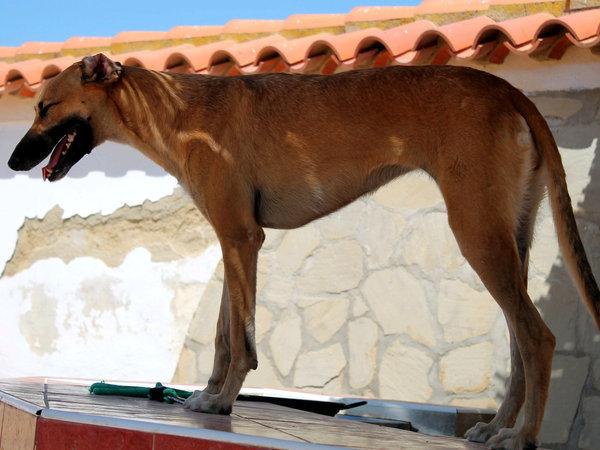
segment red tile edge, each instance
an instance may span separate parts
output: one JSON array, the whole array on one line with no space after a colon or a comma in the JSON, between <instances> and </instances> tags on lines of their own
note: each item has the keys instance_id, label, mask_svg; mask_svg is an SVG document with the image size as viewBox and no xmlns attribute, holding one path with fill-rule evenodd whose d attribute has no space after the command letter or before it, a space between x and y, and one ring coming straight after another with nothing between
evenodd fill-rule
<instances>
[{"instance_id":1,"label":"red tile edge","mask_svg":"<svg viewBox=\"0 0 600 450\"><path fill-rule=\"evenodd\" d=\"M268 447L258 447L234 443L229 443L205 440L201 439L169 435L155 434L154 437L154 450L196 450L202 448L209 448L212 450L263 450Z\"/></svg>"},{"instance_id":2,"label":"red tile edge","mask_svg":"<svg viewBox=\"0 0 600 450\"><path fill-rule=\"evenodd\" d=\"M57 420L38 417L37 422L35 444L35 450L172 450L188 450L206 448L217 450L263 450L271 447L259 447L251 445L215 441L204 439L170 435L149 433L133 430Z\"/></svg>"},{"instance_id":3,"label":"red tile edge","mask_svg":"<svg viewBox=\"0 0 600 450\"><path fill-rule=\"evenodd\" d=\"M36 432L36 450L69 450L73 449L82 450L153 450L153 434L130 430L75 423L42 418L38 418L38 424Z\"/></svg>"}]
</instances>

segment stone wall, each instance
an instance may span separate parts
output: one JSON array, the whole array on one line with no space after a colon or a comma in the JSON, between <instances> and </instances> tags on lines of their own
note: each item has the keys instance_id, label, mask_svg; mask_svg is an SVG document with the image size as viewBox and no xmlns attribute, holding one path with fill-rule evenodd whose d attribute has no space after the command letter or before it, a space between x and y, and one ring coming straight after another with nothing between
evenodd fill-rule
<instances>
[{"instance_id":1,"label":"stone wall","mask_svg":"<svg viewBox=\"0 0 600 450\"><path fill-rule=\"evenodd\" d=\"M249 375L245 386L293 388L336 395L350 395L493 408L500 404L509 370L507 329L502 313L461 255L447 223L446 209L436 184L424 174L414 172L335 213L295 231L269 230L259 261L256 320L259 369ZM575 291L560 257L548 203L544 201L538 219L529 275L530 294L558 340L553 367L551 393L540 438L549 449L600 448L600 338ZM596 273L600 275L600 166L597 155L597 140L600 135L600 89L574 92L556 91L530 94L552 127L561 150L581 234ZM207 381L212 365L214 328L221 294L222 270L220 266L206 289L191 324L173 381L203 384Z\"/></svg>"}]
</instances>

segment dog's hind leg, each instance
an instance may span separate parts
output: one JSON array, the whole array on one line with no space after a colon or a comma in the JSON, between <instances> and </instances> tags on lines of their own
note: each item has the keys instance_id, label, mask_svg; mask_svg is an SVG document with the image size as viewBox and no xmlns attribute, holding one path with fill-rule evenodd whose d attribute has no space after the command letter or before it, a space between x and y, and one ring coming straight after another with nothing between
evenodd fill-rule
<instances>
[{"instance_id":1,"label":"dog's hind leg","mask_svg":"<svg viewBox=\"0 0 600 450\"><path fill-rule=\"evenodd\" d=\"M510 345L511 371L507 382L505 398L494 418L488 423L479 422L465 433L465 437L470 441L485 442L500 431L500 429L513 427L519 412L525 399L525 376L522 358L517 343L515 334L507 318L507 324L509 329ZM523 199L524 204L516 235L519 257L523 282L526 288L528 281L529 256L538 205L543 193L543 187L539 172L532 172L532 177L526 194Z\"/></svg>"},{"instance_id":2,"label":"dog's hind leg","mask_svg":"<svg viewBox=\"0 0 600 450\"><path fill-rule=\"evenodd\" d=\"M505 398L500 407L497 413L489 423L479 422L465 433L465 438L470 441L484 443L499 432L503 428L509 428L513 426L525 398L525 381L523 363L518 347L515 335L509 325L510 343L511 371L508 379Z\"/></svg>"},{"instance_id":3,"label":"dog's hind leg","mask_svg":"<svg viewBox=\"0 0 600 450\"><path fill-rule=\"evenodd\" d=\"M552 357L555 344L555 338L543 321L528 295L516 236L517 221L511 224L513 191L511 184L503 184L498 180L480 178L485 185L479 186L477 179L462 180L461 187L441 184L442 191L445 195L448 209L449 222L463 254L502 309L512 332L518 351L514 351L517 378L509 389L508 403L503 411L508 426L518 410L522 389L518 383L519 365L517 354L521 356L525 381L524 410L524 423L519 429L503 428L485 443L493 448L510 449L520 449L533 446L540 428L548 392ZM462 193L465 180L471 188L468 208Z\"/></svg>"}]
</instances>

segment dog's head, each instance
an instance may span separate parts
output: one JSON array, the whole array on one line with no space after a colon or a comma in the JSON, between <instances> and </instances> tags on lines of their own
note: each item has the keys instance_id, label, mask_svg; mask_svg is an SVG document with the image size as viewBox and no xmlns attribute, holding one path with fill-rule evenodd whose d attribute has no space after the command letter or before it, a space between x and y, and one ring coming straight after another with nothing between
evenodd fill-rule
<instances>
[{"instance_id":1,"label":"dog's head","mask_svg":"<svg viewBox=\"0 0 600 450\"><path fill-rule=\"evenodd\" d=\"M35 108L35 119L30 129L17 145L8 162L9 168L19 171L30 170L51 154L49 162L42 170L43 178L52 181L60 180L85 155L109 137L112 109L108 94L111 85L120 79L123 67L102 54L86 57L81 61L74 64L49 81L40 92Z\"/></svg>"}]
</instances>

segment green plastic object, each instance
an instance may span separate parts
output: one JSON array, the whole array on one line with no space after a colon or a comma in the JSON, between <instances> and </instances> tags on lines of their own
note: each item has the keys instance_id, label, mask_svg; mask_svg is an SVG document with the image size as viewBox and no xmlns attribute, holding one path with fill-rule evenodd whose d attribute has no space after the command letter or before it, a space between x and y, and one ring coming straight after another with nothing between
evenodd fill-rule
<instances>
[{"instance_id":1,"label":"green plastic object","mask_svg":"<svg viewBox=\"0 0 600 450\"><path fill-rule=\"evenodd\" d=\"M89 393L96 395L105 395L133 397L147 398L168 403L181 403L186 399L192 395L192 392L163 386L160 382L157 382L154 388L131 386L126 386L110 384L103 382L93 383L89 388Z\"/></svg>"}]
</instances>

